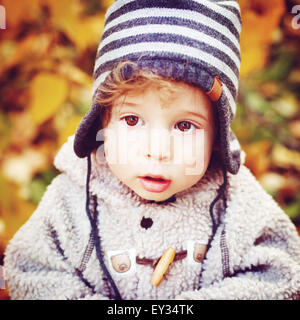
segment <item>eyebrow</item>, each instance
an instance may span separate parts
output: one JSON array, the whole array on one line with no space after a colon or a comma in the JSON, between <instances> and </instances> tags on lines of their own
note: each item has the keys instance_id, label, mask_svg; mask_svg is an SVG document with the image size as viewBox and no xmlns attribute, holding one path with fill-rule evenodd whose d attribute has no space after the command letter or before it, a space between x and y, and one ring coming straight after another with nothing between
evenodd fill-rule
<instances>
[{"instance_id":1,"label":"eyebrow","mask_svg":"<svg viewBox=\"0 0 300 320\"><path fill-rule=\"evenodd\" d=\"M126 106L124 105L131 107L137 107L140 105L132 102L128 102L124 101L123 103L122 101L122 106Z\"/></svg>"},{"instance_id":2,"label":"eyebrow","mask_svg":"<svg viewBox=\"0 0 300 320\"><path fill-rule=\"evenodd\" d=\"M183 108L182 113L184 113L186 115L192 115L196 117L200 118L205 121L207 121L207 117L206 117L203 115L199 113L191 111L185 110ZM134 107L135 108L139 106L140 105L132 102L128 102L124 101L122 104L122 106Z\"/></svg>"},{"instance_id":3,"label":"eyebrow","mask_svg":"<svg viewBox=\"0 0 300 320\"><path fill-rule=\"evenodd\" d=\"M207 117L206 117L203 115L199 113L190 111L185 111L186 114L192 115L200 118L206 121L207 121Z\"/></svg>"}]
</instances>

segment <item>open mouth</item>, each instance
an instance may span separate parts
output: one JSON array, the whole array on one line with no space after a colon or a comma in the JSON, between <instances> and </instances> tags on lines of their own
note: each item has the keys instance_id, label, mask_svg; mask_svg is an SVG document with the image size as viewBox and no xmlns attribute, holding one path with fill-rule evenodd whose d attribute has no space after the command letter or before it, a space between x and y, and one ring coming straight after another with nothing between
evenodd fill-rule
<instances>
[{"instance_id":1,"label":"open mouth","mask_svg":"<svg viewBox=\"0 0 300 320\"><path fill-rule=\"evenodd\" d=\"M171 180L168 180L162 177L155 177L149 176L145 176L143 177L139 177L141 184L145 190L152 192L162 192L166 190L169 186L171 182Z\"/></svg>"},{"instance_id":2,"label":"open mouth","mask_svg":"<svg viewBox=\"0 0 300 320\"><path fill-rule=\"evenodd\" d=\"M166 179L162 178L155 178L148 176L146 176L142 178L152 181L159 181L157 182L161 181L159 182L168 181Z\"/></svg>"}]
</instances>

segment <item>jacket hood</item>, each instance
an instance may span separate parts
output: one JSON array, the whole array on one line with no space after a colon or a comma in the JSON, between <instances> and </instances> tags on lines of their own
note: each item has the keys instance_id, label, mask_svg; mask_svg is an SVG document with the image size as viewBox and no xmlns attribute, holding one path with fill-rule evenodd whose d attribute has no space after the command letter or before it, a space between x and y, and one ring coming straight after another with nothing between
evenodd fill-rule
<instances>
[{"instance_id":1,"label":"jacket hood","mask_svg":"<svg viewBox=\"0 0 300 320\"><path fill-rule=\"evenodd\" d=\"M87 163L86 159L78 158L75 154L73 150L74 135L69 136L67 142L64 143L58 151L54 159L54 165L59 171L68 175L71 180L76 184L83 187L86 183L85 178L87 174Z\"/></svg>"}]
</instances>

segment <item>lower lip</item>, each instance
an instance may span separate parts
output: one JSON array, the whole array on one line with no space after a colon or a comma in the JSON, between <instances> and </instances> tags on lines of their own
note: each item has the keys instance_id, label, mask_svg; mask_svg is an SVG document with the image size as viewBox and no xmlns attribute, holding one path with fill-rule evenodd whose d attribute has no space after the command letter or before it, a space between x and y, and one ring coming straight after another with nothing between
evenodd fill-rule
<instances>
[{"instance_id":1,"label":"lower lip","mask_svg":"<svg viewBox=\"0 0 300 320\"><path fill-rule=\"evenodd\" d=\"M141 177L139 177L139 179L144 189L148 191L153 192L159 193L165 191L169 186L171 182L171 180L159 181L152 180Z\"/></svg>"}]
</instances>

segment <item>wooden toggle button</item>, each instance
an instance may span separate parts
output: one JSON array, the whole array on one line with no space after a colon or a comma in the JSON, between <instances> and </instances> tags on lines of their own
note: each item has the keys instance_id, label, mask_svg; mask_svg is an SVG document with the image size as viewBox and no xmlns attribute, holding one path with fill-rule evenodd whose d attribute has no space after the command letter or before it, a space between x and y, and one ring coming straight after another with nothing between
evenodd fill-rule
<instances>
[{"instance_id":1,"label":"wooden toggle button","mask_svg":"<svg viewBox=\"0 0 300 320\"><path fill-rule=\"evenodd\" d=\"M164 275L168 269L170 264L171 264L174 259L176 252L174 248L169 247L165 252L158 262L156 267L154 271L152 276L151 283L154 286L158 286L162 280Z\"/></svg>"}]
</instances>

